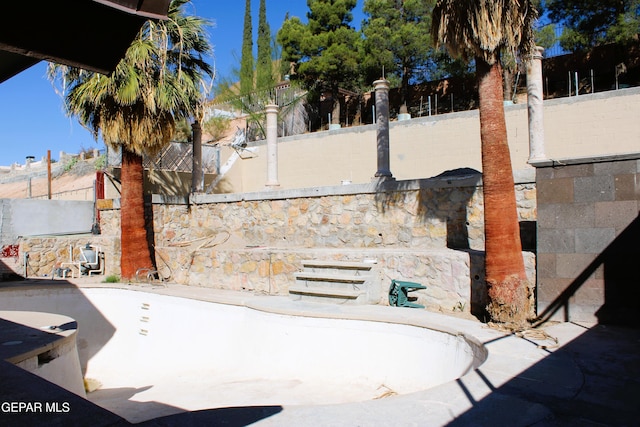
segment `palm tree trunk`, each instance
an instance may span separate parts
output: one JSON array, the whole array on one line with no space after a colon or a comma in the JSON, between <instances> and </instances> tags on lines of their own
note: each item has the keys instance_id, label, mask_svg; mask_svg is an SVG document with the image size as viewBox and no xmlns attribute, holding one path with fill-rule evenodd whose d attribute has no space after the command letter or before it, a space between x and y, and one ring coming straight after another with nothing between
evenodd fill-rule
<instances>
[{"instance_id":1,"label":"palm tree trunk","mask_svg":"<svg viewBox=\"0 0 640 427\"><path fill-rule=\"evenodd\" d=\"M121 199L121 277L126 280L134 278L136 271L140 268L152 268L153 264L151 258L147 237L147 233L145 225L145 218L143 188L143 173L142 156L131 152L122 147L122 171L121 180L122 184Z\"/></svg>"},{"instance_id":2,"label":"palm tree trunk","mask_svg":"<svg viewBox=\"0 0 640 427\"><path fill-rule=\"evenodd\" d=\"M527 319L528 286L524 266L517 214L513 174L508 144L503 102L502 68L498 59L492 66L477 57L476 62L479 90L479 108L481 132L485 236L485 255L486 281L488 286L489 304L487 308L492 319L497 322L523 325Z\"/></svg>"}]
</instances>

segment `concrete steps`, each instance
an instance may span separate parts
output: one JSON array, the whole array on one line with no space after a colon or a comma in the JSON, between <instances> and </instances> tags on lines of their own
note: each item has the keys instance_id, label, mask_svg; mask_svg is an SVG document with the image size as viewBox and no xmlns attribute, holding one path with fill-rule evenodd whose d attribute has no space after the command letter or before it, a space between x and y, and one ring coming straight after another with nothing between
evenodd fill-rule
<instances>
[{"instance_id":1,"label":"concrete steps","mask_svg":"<svg viewBox=\"0 0 640 427\"><path fill-rule=\"evenodd\" d=\"M293 299L309 301L358 304L372 303L375 298L377 288L376 284L375 263L313 260L305 260L301 262L304 270L294 273L296 283L289 287L289 293Z\"/></svg>"}]
</instances>

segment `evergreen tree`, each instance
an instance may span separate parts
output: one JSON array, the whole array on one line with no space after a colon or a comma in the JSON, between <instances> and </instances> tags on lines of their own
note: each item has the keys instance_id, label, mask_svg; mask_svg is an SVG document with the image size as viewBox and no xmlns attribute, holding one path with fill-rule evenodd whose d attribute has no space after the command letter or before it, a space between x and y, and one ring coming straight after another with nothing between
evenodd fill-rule
<instances>
[{"instance_id":1,"label":"evergreen tree","mask_svg":"<svg viewBox=\"0 0 640 427\"><path fill-rule=\"evenodd\" d=\"M357 0L307 0L310 11L307 13L308 23L304 25L297 16L287 19L278 33L277 39L283 50L282 60L294 64L294 71L307 88L313 88L316 92L325 91L330 93L333 101L332 116L332 124L340 124L339 88L352 89L357 85L359 74L359 52L361 48L361 38L357 31L349 25L353 18L351 11L356 6Z\"/></svg>"},{"instance_id":2,"label":"evergreen tree","mask_svg":"<svg viewBox=\"0 0 640 427\"><path fill-rule=\"evenodd\" d=\"M631 40L637 39L640 32L640 0L599 0L597 4L580 0L545 0L543 3L544 9L549 13L549 17L552 21L563 24L564 30L560 37L560 44L563 49L575 52L589 49L596 46L607 43L625 43Z\"/></svg>"},{"instance_id":3,"label":"evergreen tree","mask_svg":"<svg viewBox=\"0 0 640 427\"><path fill-rule=\"evenodd\" d=\"M382 76L382 68L387 73L397 76L401 81L401 105L406 106L410 84L416 73L427 65L432 49L430 48L432 44L430 32L431 22L431 12L436 0L365 0L363 10L369 16L363 23L362 31L365 37L363 64L367 70L367 79L371 81Z\"/></svg>"},{"instance_id":4,"label":"evergreen tree","mask_svg":"<svg viewBox=\"0 0 640 427\"><path fill-rule=\"evenodd\" d=\"M258 52L256 68L256 87L259 91L273 87L274 83L272 58L271 43L271 31L266 16L266 0L260 0L259 15L257 46Z\"/></svg>"},{"instance_id":5,"label":"evergreen tree","mask_svg":"<svg viewBox=\"0 0 640 427\"><path fill-rule=\"evenodd\" d=\"M251 0L246 0L244 20L243 39L241 57L240 80L240 93L243 95L252 92L254 88L254 69L253 46L252 30L251 9Z\"/></svg>"}]
</instances>

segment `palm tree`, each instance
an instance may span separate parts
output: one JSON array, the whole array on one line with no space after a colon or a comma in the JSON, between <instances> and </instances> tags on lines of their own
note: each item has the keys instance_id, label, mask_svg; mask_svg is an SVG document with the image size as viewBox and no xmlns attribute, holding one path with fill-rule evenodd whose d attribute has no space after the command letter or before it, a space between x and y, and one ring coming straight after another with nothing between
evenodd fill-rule
<instances>
[{"instance_id":1,"label":"palm tree","mask_svg":"<svg viewBox=\"0 0 640 427\"><path fill-rule=\"evenodd\" d=\"M203 58L212 49L205 32L206 20L185 14L184 9L190 0L172 0L168 12L168 19L163 21L147 21L110 77L84 70L52 64L49 69L50 80L61 85L65 108L68 115L77 117L80 123L92 132L96 140L100 135L106 144L122 152L121 229L121 277L131 279L139 268L154 268L145 224L142 156L155 154L168 143L174 132L177 121L194 116L197 107L203 101L200 88L205 75L212 76L212 68Z\"/></svg>"},{"instance_id":2,"label":"palm tree","mask_svg":"<svg viewBox=\"0 0 640 427\"><path fill-rule=\"evenodd\" d=\"M503 102L502 69L500 59L501 50L525 56L532 54L534 43L532 25L538 14L530 0L438 0L433 12L432 35L438 45L444 45L452 56L466 60L475 59L479 96L479 107L483 181L485 236L485 265L489 299L488 311L493 321L521 326L526 324L529 288L525 272L517 215L513 175L508 144Z\"/></svg>"}]
</instances>

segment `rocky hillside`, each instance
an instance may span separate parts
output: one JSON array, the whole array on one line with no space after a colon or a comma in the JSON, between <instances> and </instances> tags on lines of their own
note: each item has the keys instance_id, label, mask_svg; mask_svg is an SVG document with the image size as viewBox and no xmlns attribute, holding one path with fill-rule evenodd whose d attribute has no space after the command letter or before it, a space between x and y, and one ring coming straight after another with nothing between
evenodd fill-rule
<instances>
[{"instance_id":1,"label":"rocky hillside","mask_svg":"<svg viewBox=\"0 0 640 427\"><path fill-rule=\"evenodd\" d=\"M77 200L93 200L93 188L96 172L95 159L71 161L66 164L53 164L51 185L52 199ZM46 167L39 167L26 171L14 171L0 174L0 198L46 198L48 191L48 181Z\"/></svg>"}]
</instances>

